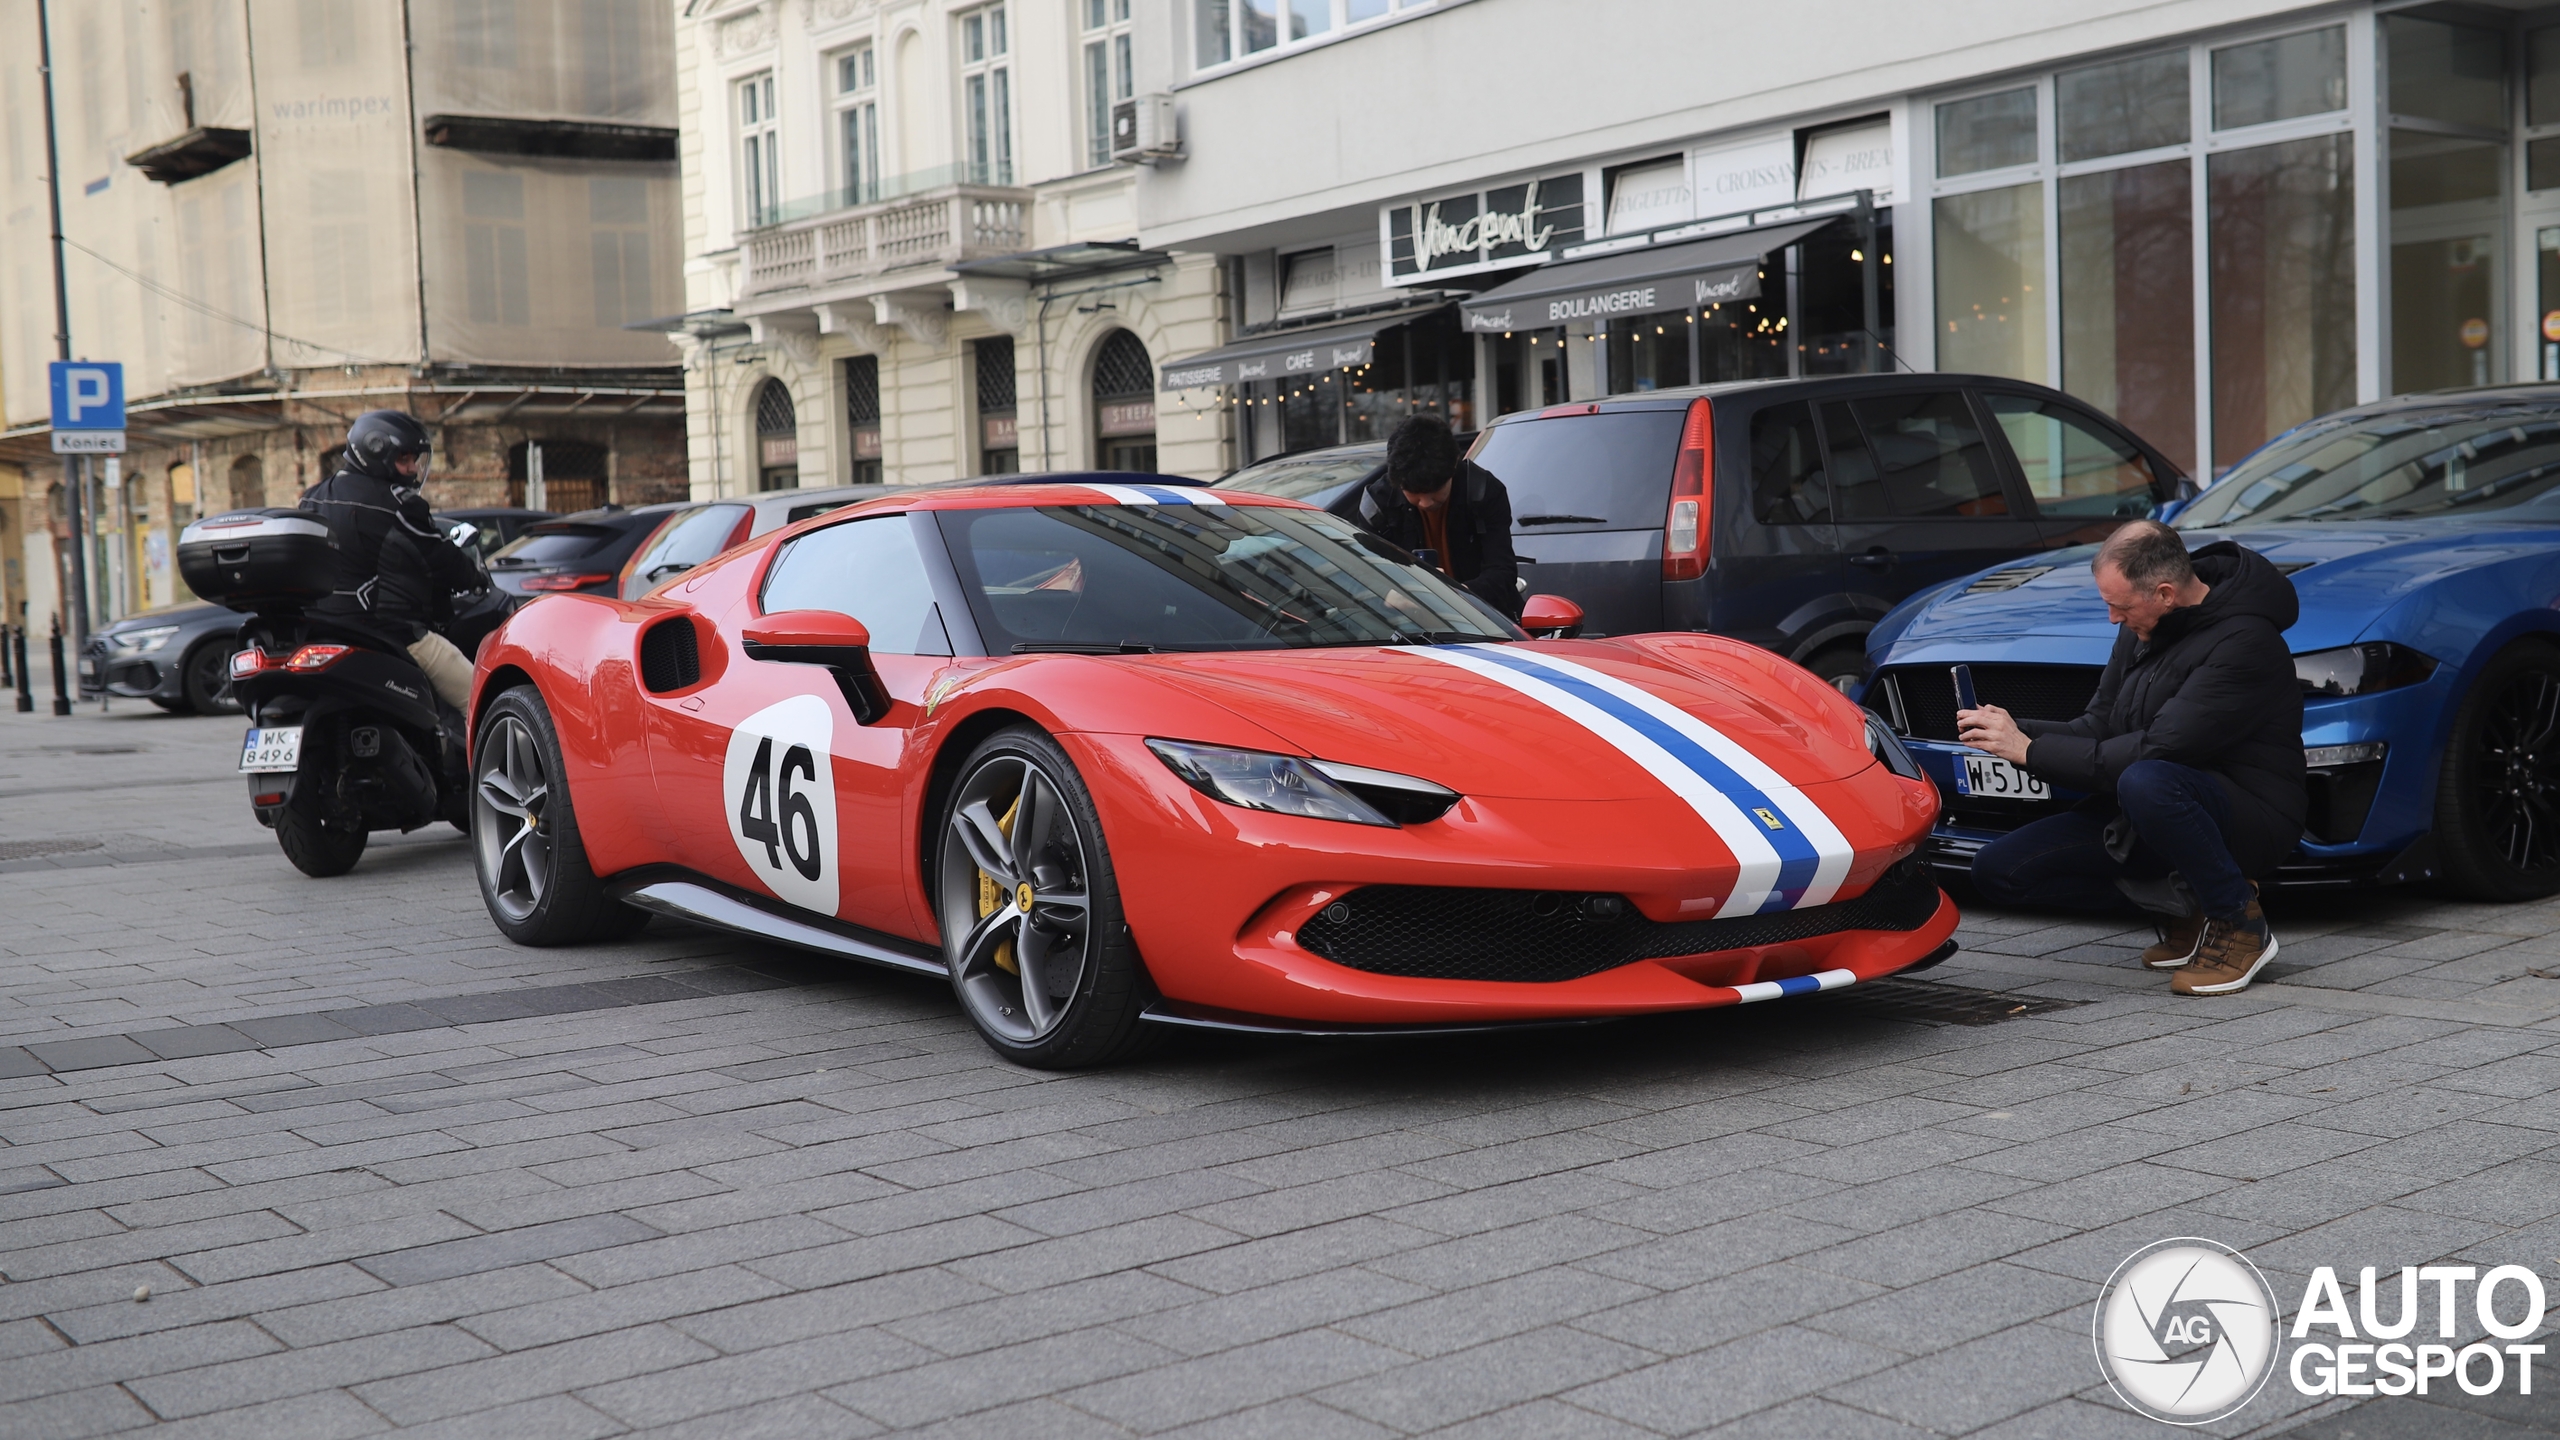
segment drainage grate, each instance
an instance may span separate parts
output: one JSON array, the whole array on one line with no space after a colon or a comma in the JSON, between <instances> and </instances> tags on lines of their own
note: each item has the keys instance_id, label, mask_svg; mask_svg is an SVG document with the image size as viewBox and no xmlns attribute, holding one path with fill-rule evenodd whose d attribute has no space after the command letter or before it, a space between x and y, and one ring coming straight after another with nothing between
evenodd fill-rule
<instances>
[{"instance_id":1,"label":"drainage grate","mask_svg":"<svg viewBox=\"0 0 2560 1440\"><path fill-rule=\"evenodd\" d=\"M104 842L93 840L35 840L28 841L0 842L0 862L38 858L101 849Z\"/></svg>"},{"instance_id":2,"label":"drainage grate","mask_svg":"<svg viewBox=\"0 0 2560 1440\"><path fill-rule=\"evenodd\" d=\"M1926 981L1885 978L1826 994L1819 1002L1829 1007L1875 1018L1982 1026L2074 1007L2085 1002L1978 990Z\"/></svg>"}]
</instances>

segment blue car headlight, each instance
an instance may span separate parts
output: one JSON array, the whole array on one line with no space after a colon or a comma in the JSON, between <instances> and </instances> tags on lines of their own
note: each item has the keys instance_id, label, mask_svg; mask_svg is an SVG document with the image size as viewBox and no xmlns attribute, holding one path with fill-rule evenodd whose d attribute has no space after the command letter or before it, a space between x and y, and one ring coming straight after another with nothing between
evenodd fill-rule
<instances>
[{"instance_id":1,"label":"blue car headlight","mask_svg":"<svg viewBox=\"0 0 2560 1440\"><path fill-rule=\"evenodd\" d=\"M2422 652L2391 642L2369 642L2294 656L2297 676L2306 699L2325 699L2371 694L2422 683L2432 675L2439 662Z\"/></svg>"},{"instance_id":2,"label":"blue car headlight","mask_svg":"<svg viewBox=\"0 0 2560 1440\"><path fill-rule=\"evenodd\" d=\"M1460 798L1457 792L1418 778L1325 761L1263 752L1150 738L1145 744L1166 766L1193 788L1223 803L1275 813L1391 828L1438 818Z\"/></svg>"},{"instance_id":3,"label":"blue car headlight","mask_svg":"<svg viewBox=\"0 0 2560 1440\"><path fill-rule=\"evenodd\" d=\"M1869 713L1865 719L1866 743L1870 752L1894 774L1917 781L1924 778L1923 772L1900 739L1881 718Z\"/></svg>"}]
</instances>

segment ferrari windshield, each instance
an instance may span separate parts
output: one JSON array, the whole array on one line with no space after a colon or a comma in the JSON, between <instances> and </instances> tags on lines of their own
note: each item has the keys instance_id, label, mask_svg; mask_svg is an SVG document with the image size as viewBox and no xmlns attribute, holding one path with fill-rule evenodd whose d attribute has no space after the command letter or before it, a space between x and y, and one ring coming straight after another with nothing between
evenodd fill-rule
<instances>
[{"instance_id":1,"label":"ferrari windshield","mask_svg":"<svg viewBox=\"0 0 2560 1440\"><path fill-rule=\"evenodd\" d=\"M990 652L1206 650L1514 639L1520 634L1473 598L1387 544L1322 511L1268 506L1170 504L961 509L936 512L950 555Z\"/></svg>"},{"instance_id":2,"label":"ferrari windshield","mask_svg":"<svg viewBox=\"0 0 2560 1440\"><path fill-rule=\"evenodd\" d=\"M2507 404L2458 405L2358 417L2305 428L2251 457L2199 497L2175 522L2181 528L2204 528L2246 522L2308 522L2456 515L2530 504L2560 514L2560 411Z\"/></svg>"}]
</instances>

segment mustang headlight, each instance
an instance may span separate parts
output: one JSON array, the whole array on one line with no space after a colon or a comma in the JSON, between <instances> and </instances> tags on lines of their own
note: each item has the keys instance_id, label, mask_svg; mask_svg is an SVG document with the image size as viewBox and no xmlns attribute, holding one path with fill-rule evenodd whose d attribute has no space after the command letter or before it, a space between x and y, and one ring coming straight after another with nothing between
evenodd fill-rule
<instances>
[{"instance_id":1,"label":"mustang headlight","mask_svg":"<svg viewBox=\"0 0 2560 1440\"><path fill-rule=\"evenodd\" d=\"M1923 772L1900 739L1881 718L1870 713L1866 717L1866 743L1871 753L1895 774L1914 780L1924 779Z\"/></svg>"},{"instance_id":2,"label":"mustang headlight","mask_svg":"<svg viewBox=\"0 0 2560 1440\"><path fill-rule=\"evenodd\" d=\"M2369 642L2294 656L2297 676L2306 699L2323 699L2376 693L2421 683L2430 677L2439 664L2432 656L2392 642Z\"/></svg>"},{"instance_id":3,"label":"mustang headlight","mask_svg":"<svg viewBox=\"0 0 2560 1440\"><path fill-rule=\"evenodd\" d=\"M163 648L181 627L177 625L166 625L119 632L106 636L107 643L116 650L131 654L148 653Z\"/></svg>"},{"instance_id":4,"label":"mustang headlight","mask_svg":"<svg viewBox=\"0 0 2560 1440\"><path fill-rule=\"evenodd\" d=\"M1390 828L1437 818L1460 798L1454 791L1417 778L1332 762L1240 749L1149 738L1145 743L1165 765L1192 787L1221 802L1257 810Z\"/></svg>"}]
</instances>

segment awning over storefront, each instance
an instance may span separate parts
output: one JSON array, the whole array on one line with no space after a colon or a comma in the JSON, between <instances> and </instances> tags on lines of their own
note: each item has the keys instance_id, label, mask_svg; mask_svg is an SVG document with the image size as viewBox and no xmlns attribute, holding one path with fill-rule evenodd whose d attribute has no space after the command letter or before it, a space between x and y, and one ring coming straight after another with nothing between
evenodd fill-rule
<instances>
[{"instance_id":1,"label":"awning over storefront","mask_svg":"<svg viewBox=\"0 0 2560 1440\"><path fill-rule=\"evenodd\" d=\"M1161 367L1162 389L1171 390L1316 374L1332 369L1369 364L1377 334L1443 308L1436 304L1371 315L1355 320L1271 332L1240 339L1217 349L1167 363Z\"/></svg>"},{"instance_id":2,"label":"awning over storefront","mask_svg":"<svg viewBox=\"0 0 2560 1440\"><path fill-rule=\"evenodd\" d=\"M1673 310L1756 297L1759 293L1758 271L1765 254L1787 247L1838 217L1775 225L1701 240L1546 265L1462 302L1463 328L1477 333L1543 329L1578 321Z\"/></svg>"}]
</instances>

